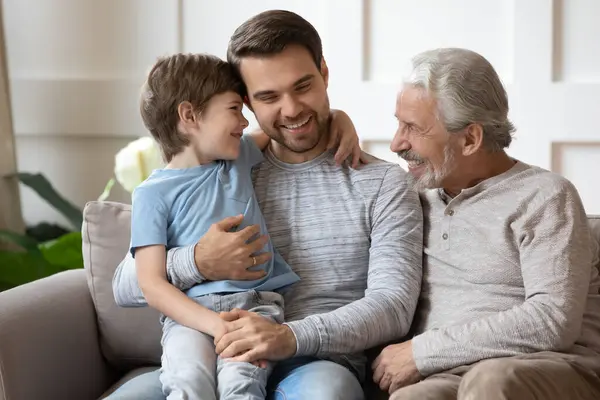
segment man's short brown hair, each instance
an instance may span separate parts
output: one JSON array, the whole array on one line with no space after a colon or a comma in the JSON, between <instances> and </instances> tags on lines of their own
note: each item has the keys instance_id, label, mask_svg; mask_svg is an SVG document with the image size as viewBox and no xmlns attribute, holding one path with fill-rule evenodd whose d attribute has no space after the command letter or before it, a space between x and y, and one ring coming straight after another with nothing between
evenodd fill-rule
<instances>
[{"instance_id":1,"label":"man's short brown hair","mask_svg":"<svg viewBox=\"0 0 600 400\"><path fill-rule=\"evenodd\" d=\"M140 112L144 124L158 144L166 162L170 162L174 156L182 151L190 142L178 129L179 116L177 107L184 101L190 102L196 113L201 113L211 98L215 95L231 91L238 93L243 96L243 84L239 79L229 63L215 56L204 54L177 54L159 58L150 71L143 87L140 103Z\"/></svg>"},{"instance_id":2,"label":"man's short brown hair","mask_svg":"<svg viewBox=\"0 0 600 400\"><path fill-rule=\"evenodd\" d=\"M288 45L299 45L305 47L312 57L318 69L321 69L322 53L322 44L320 36L313 25L299 15L289 11L281 10L270 10L258 14L248 20L238 27L230 39L227 54L227 61L233 65L238 73L241 59L250 56L267 56L281 53Z\"/></svg>"}]
</instances>

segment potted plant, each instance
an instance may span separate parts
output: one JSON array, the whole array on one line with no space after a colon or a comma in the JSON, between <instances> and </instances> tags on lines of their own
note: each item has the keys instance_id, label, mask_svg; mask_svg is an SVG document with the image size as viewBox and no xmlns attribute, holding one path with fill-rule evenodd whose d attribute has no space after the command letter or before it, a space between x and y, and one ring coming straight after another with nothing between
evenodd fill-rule
<instances>
[{"instance_id":1,"label":"potted plant","mask_svg":"<svg viewBox=\"0 0 600 400\"><path fill-rule=\"evenodd\" d=\"M83 268L82 243L81 231L83 219L82 210L60 195L43 174L19 173L16 176L21 183L29 187L65 217L69 223L68 227L44 222L27 228L24 235L6 230L0 230L0 240L4 245L0 250L0 291L5 290L70 269ZM131 142L115 155L114 177L110 179L98 200L103 201L107 199L113 186L117 182L130 193L155 169L163 166L158 147L150 137L142 137Z\"/></svg>"}]
</instances>

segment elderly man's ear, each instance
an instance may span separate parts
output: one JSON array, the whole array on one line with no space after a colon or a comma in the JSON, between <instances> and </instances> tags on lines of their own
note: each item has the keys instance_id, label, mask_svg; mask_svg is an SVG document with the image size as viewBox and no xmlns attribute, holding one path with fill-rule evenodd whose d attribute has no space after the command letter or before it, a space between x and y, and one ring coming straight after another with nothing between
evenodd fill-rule
<instances>
[{"instance_id":1,"label":"elderly man's ear","mask_svg":"<svg viewBox=\"0 0 600 400\"><path fill-rule=\"evenodd\" d=\"M473 155L474 154L483 147L483 127L479 124L471 124L465 129L465 133L462 137L462 154L465 156Z\"/></svg>"}]
</instances>

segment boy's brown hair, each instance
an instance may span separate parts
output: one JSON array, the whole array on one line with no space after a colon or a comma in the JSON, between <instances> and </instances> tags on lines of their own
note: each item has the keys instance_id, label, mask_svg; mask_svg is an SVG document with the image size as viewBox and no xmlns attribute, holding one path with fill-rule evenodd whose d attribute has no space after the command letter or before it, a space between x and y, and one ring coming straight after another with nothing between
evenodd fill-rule
<instances>
[{"instance_id":1,"label":"boy's brown hair","mask_svg":"<svg viewBox=\"0 0 600 400\"><path fill-rule=\"evenodd\" d=\"M238 93L243 97L243 84L239 79L229 63L215 56L206 54L179 54L159 58L150 71L143 87L140 102L140 112L144 124L158 144L166 162L170 162L175 155L179 153L189 144L189 140L178 129L179 116L177 107L184 101L190 102L196 113L202 112L211 98L215 95L231 91Z\"/></svg>"},{"instance_id":2,"label":"boy's brown hair","mask_svg":"<svg viewBox=\"0 0 600 400\"><path fill-rule=\"evenodd\" d=\"M299 15L289 11L281 10L270 10L258 14L248 20L238 27L232 36L228 46L227 57L228 62L239 72L240 63L242 58L250 56L267 56L281 53L288 45L300 45L308 50L318 69L320 70L323 56L321 38L313 25Z\"/></svg>"}]
</instances>

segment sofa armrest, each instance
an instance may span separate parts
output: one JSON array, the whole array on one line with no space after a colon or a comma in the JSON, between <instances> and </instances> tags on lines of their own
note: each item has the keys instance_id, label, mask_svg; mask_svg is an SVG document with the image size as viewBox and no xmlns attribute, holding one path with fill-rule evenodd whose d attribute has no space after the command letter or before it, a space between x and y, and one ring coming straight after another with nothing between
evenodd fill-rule
<instances>
[{"instance_id":1,"label":"sofa armrest","mask_svg":"<svg viewBox=\"0 0 600 400\"><path fill-rule=\"evenodd\" d=\"M79 399L96 399L110 386L112 375L100 352L95 311L89 291L84 270L70 270L0 293L0 400Z\"/></svg>"}]
</instances>

